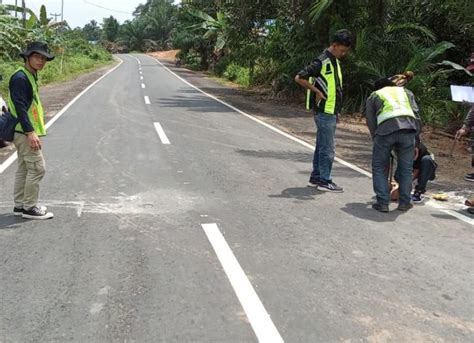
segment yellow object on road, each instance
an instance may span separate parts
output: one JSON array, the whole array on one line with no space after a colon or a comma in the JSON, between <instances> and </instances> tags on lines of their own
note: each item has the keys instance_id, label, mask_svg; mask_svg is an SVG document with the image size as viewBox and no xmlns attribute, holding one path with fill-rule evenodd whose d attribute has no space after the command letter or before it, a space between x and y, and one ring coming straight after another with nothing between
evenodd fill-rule
<instances>
[{"instance_id":1,"label":"yellow object on road","mask_svg":"<svg viewBox=\"0 0 474 343\"><path fill-rule=\"evenodd\" d=\"M449 197L448 194L444 193L436 193L438 194L433 194L432 198L439 201L447 201Z\"/></svg>"}]
</instances>

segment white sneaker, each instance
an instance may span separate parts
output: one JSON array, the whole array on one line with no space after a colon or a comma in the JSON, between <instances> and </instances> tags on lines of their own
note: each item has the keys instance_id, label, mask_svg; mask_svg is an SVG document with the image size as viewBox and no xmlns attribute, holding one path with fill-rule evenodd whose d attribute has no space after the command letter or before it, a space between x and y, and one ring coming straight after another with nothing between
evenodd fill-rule
<instances>
[{"instance_id":1,"label":"white sneaker","mask_svg":"<svg viewBox=\"0 0 474 343\"><path fill-rule=\"evenodd\" d=\"M47 211L46 207L42 206L38 207L37 205L29 210L23 210L22 218L27 219L34 219L39 220L50 219L54 217L53 213L51 212L47 212Z\"/></svg>"}]
</instances>

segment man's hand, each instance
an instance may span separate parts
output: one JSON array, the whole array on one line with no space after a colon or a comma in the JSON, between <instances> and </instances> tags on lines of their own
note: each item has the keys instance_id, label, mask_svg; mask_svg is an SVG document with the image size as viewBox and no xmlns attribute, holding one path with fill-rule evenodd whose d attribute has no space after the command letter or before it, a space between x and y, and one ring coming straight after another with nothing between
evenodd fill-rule
<instances>
[{"instance_id":1,"label":"man's hand","mask_svg":"<svg viewBox=\"0 0 474 343\"><path fill-rule=\"evenodd\" d=\"M418 169L413 169L413 180L417 180L419 176L420 172L420 170Z\"/></svg>"},{"instance_id":2,"label":"man's hand","mask_svg":"<svg viewBox=\"0 0 474 343\"><path fill-rule=\"evenodd\" d=\"M415 147L414 154L414 160L417 160L419 156L420 152L420 149L417 147Z\"/></svg>"},{"instance_id":3,"label":"man's hand","mask_svg":"<svg viewBox=\"0 0 474 343\"><path fill-rule=\"evenodd\" d=\"M465 127L463 127L457 131L455 135L455 139L458 140L463 136L467 134L470 131Z\"/></svg>"},{"instance_id":4,"label":"man's hand","mask_svg":"<svg viewBox=\"0 0 474 343\"><path fill-rule=\"evenodd\" d=\"M25 133L27 134L27 138L29 142L31 149L35 151L41 150L42 147L41 144L40 140L36 133L33 131L34 132Z\"/></svg>"},{"instance_id":5,"label":"man's hand","mask_svg":"<svg viewBox=\"0 0 474 343\"><path fill-rule=\"evenodd\" d=\"M316 99L316 103L319 103L322 99L326 100L326 98L322 92L320 90L313 86L311 89L314 93L315 91Z\"/></svg>"},{"instance_id":6,"label":"man's hand","mask_svg":"<svg viewBox=\"0 0 474 343\"><path fill-rule=\"evenodd\" d=\"M306 89L310 90L314 92L316 96L316 103L317 103L323 99L327 99L326 98L322 92L313 85L307 80L302 78L298 75L295 76L295 81L299 84Z\"/></svg>"}]
</instances>

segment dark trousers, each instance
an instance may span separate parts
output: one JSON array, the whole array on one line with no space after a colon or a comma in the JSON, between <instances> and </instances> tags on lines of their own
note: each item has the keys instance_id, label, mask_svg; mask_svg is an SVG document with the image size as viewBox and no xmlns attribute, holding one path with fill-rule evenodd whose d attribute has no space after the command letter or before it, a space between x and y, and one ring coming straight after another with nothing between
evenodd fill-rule
<instances>
[{"instance_id":1,"label":"dark trousers","mask_svg":"<svg viewBox=\"0 0 474 343\"><path fill-rule=\"evenodd\" d=\"M425 192L428 181L431 181L435 179L435 174L437 166L436 162L432 158L430 155L424 155L421 160L419 174L417 180L417 184L415 187L415 191L423 193Z\"/></svg>"},{"instance_id":2,"label":"dark trousers","mask_svg":"<svg viewBox=\"0 0 474 343\"><path fill-rule=\"evenodd\" d=\"M395 150L398 162L396 175L397 173L399 180L399 205L408 205L411 201L412 176L415 141L415 132L400 130L384 136L375 135L374 142L372 160L373 187L376 194L377 202L383 205L388 205L390 201L390 195L388 183L388 172L390 161L390 154L392 150Z\"/></svg>"}]
</instances>

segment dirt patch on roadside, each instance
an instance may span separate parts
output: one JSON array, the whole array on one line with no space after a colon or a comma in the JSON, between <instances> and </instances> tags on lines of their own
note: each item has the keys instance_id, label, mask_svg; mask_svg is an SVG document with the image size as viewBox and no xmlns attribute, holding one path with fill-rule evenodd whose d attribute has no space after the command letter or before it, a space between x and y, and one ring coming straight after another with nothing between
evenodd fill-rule
<instances>
[{"instance_id":1,"label":"dirt patch on roadside","mask_svg":"<svg viewBox=\"0 0 474 343\"><path fill-rule=\"evenodd\" d=\"M40 96L45 109L46 123L53 117L65 106L93 82L105 74L109 70L115 66L118 62L101 67L95 70L78 76L71 80L63 82L50 84L40 87ZM0 164L15 150L12 145L2 149L0 149Z\"/></svg>"},{"instance_id":2,"label":"dirt patch on roadside","mask_svg":"<svg viewBox=\"0 0 474 343\"><path fill-rule=\"evenodd\" d=\"M149 53L150 56L157 58L161 60L174 62L177 54L180 50L171 50L167 51L163 51L153 52Z\"/></svg>"}]
</instances>

